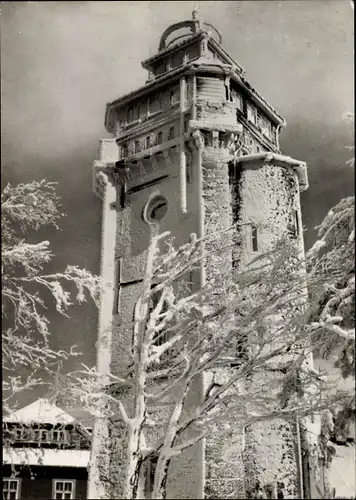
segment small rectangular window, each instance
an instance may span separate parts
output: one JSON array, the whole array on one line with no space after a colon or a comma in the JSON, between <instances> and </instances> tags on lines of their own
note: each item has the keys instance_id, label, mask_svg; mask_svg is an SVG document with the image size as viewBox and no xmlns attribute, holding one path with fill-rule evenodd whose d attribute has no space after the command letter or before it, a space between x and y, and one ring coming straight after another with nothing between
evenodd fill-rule
<instances>
[{"instance_id":1,"label":"small rectangular window","mask_svg":"<svg viewBox=\"0 0 356 500\"><path fill-rule=\"evenodd\" d=\"M184 132L187 133L188 131L189 125L189 121L187 118L184 122Z\"/></svg>"},{"instance_id":2,"label":"small rectangular window","mask_svg":"<svg viewBox=\"0 0 356 500\"><path fill-rule=\"evenodd\" d=\"M257 226L253 225L251 227L251 232L252 250L253 252L257 252L258 250L258 235Z\"/></svg>"},{"instance_id":3,"label":"small rectangular window","mask_svg":"<svg viewBox=\"0 0 356 500\"><path fill-rule=\"evenodd\" d=\"M161 130L157 135L157 144L162 144L163 139L163 135Z\"/></svg>"},{"instance_id":4,"label":"small rectangular window","mask_svg":"<svg viewBox=\"0 0 356 500\"><path fill-rule=\"evenodd\" d=\"M122 146L121 144L121 159L127 158L128 154L128 148L127 144L123 144Z\"/></svg>"},{"instance_id":5,"label":"small rectangular window","mask_svg":"<svg viewBox=\"0 0 356 500\"><path fill-rule=\"evenodd\" d=\"M228 85L225 85L225 99L228 101L232 101L232 95L231 97L230 89Z\"/></svg>"},{"instance_id":6,"label":"small rectangular window","mask_svg":"<svg viewBox=\"0 0 356 500\"><path fill-rule=\"evenodd\" d=\"M136 104L134 107L134 121L139 120L140 116L140 104Z\"/></svg>"},{"instance_id":7,"label":"small rectangular window","mask_svg":"<svg viewBox=\"0 0 356 500\"><path fill-rule=\"evenodd\" d=\"M235 90L231 88L230 89L230 99L231 101L236 103L237 104L237 108L241 111L243 111L243 99L241 95Z\"/></svg>"},{"instance_id":8,"label":"small rectangular window","mask_svg":"<svg viewBox=\"0 0 356 500\"><path fill-rule=\"evenodd\" d=\"M265 117L261 118L261 130L264 136L271 138L271 124Z\"/></svg>"},{"instance_id":9,"label":"small rectangular window","mask_svg":"<svg viewBox=\"0 0 356 500\"><path fill-rule=\"evenodd\" d=\"M16 500L20 498L20 479L7 478L3 478L3 499L12 499Z\"/></svg>"},{"instance_id":10,"label":"small rectangular window","mask_svg":"<svg viewBox=\"0 0 356 500\"><path fill-rule=\"evenodd\" d=\"M128 108L128 112L127 119L128 123L132 122L134 118L134 110L133 106L132 106Z\"/></svg>"},{"instance_id":11,"label":"small rectangular window","mask_svg":"<svg viewBox=\"0 0 356 500\"><path fill-rule=\"evenodd\" d=\"M170 127L169 130L168 136L168 140L170 140L174 139L175 135L175 130L174 126L172 127Z\"/></svg>"},{"instance_id":12,"label":"small rectangular window","mask_svg":"<svg viewBox=\"0 0 356 500\"><path fill-rule=\"evenodd\" d=\"M75 497L75 480L53 480L53 498L56 499L74 499Z\"/></svg>"},{"instance_id":13,"label":"small rectangular window","mask_svg":"<svg viewBox=\"0 0 356 500\"><path fill-rule=\"evenodd\" d=\"M247 105L247 119L251 122L255 124L256 124L257 119L256 114L256 109L250 105Z\"/></svg>"},{"instance_id":14,"label":"small rectangular window","mask_svg":"<svg viewBox=\"0 0 356 500\"><path fill-rule=\"evenodd\" d=\"M172 70L173 69L182 65L184 61L184 56L185 52L184 50L180 50L171 55L170 62Z\"/></svg>"},{"instance_id":15,"label":"small rectangular window","mask_svg":"<svg viewBox=\"0 0 356 500\"><path fill-rule=\"evenodd\" d=\"M171 106L180 101L179 88L178 86L170 90L170 104Z\"/></svg>"},{"instance_id":16,"label":"small rectangular window","mask_svg":"<svg viewBox=\"0 0 356 500\"><path fill-rule=\"evenodd\" d=\"M296 210L294 210L294 227L295 237L298 237L300 233L299 218L298 211Z\"/></svg>"},{"instance_id":17,"label":"small rectangular window","mask_svg":"<svg viewBox=\"0 0 356 500\"><path fill-rule=\"evenodd\" d=\"M146 138L146 149L150 148L151 146L151 138L152 137L148 136Z\"/></svg>"},{"instance_id":18,"label":"small rectangular window","mask_svg":"<svg viewBox=\"0 0 356 500\"><path fill-rule=\"evenodd\" d=\"M52 433L52 439L55 443L56 442L62 443L66 441L66 431L64 430L53 430Z\"/></svg>"},{"instance_id":19,"label":"small rectangular window","mask_svg":"<svg viewBox=\"0 0 356 500\"><path fill-rule=\"evenodd\" d=\"M191 154L187 153L185 153L186 172L186 180L187 184L191 184L192 182L192 161Z\"/></svg>"},{"instance_id":20,"label":"small rectangular window","mask_svg":"<svg viewBox=\"0 0 356 500\"><path fill-rule=\"evenodd\" d=\"M150 113L154 113L158 112L162 110L162 95L160 94L158 94L154 96L153 95L149 102L149 111Z\"/></svg>"},{"instance_id":21,"label":"small rectangular window","mask_svg":"<svg viewBox=\"0 0 356 500\"><path fill-rule=\"evenodd\" d=\"M40 440L43 442L48 441L49 437L49 431L47 430L40 430Z\"/></svg>"},{"instance_id":22,"label":"small rectangular window","mask_svg":"<svg viewBox=\"0 0 356 500\"><path fill-rule=\"evenodd\" d=\"M138 153L140 150L140 145L139 141L135 141L135 146L134 144L135 149L135 153Z\"/></svg>"}]
</instances>

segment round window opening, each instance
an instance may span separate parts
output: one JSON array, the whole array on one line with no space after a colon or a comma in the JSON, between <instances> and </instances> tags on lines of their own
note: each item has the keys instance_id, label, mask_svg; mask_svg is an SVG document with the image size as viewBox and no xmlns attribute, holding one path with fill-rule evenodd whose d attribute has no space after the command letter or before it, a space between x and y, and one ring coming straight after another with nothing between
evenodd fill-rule
<instances>
[{"instance_id":1,"label":"round window opening","mask_svg":"<svg viewBox=\"0 0 356 500\"><path fill-rule=\"evenodd\" d=\"M166 199L162 196L156 196L149 201L144 211L144 219L149 223L156 223L162 220L166 214L168 207L168 203Z\"/></svg>"}]
</instances>

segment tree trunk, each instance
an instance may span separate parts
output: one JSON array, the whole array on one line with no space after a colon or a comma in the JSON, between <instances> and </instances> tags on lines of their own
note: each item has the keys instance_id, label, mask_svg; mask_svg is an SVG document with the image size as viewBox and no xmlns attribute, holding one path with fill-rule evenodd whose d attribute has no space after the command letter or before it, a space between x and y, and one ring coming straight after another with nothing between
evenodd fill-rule
<instances>
[{"instance_id":1,"label":"tree trunk","mask_svg":"<svg viewBox=\"0 0 356 500\"><path fill-rule=\"evenodd\" d=\"M140 422L135 421L131 427L129 432L127 456L127 471L124 498L131 500L135 500L137 497L142 466L143 461L142 454L142 430L145 418L145 415Z\"/></svg>"},{"instance_id":2,"label":"tree trunk","mask_svg":"<svg viewBox=\"0 0 356 500\"><path fill-rule=\"evenodd\" d=\"M152 499L159 500L166 499L166 493L167 495L166 487L168 472L169 465L172 458L170 454L165 454L163 450L159 457L156 470L154 483L154 487L152 495Z\"/></svg>"}]
</instances>

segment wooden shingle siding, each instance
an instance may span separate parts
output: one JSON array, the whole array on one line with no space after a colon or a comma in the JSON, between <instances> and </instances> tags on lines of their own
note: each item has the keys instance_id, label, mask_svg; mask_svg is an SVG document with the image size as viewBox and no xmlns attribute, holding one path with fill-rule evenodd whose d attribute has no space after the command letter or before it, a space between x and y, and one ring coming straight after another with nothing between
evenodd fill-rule
<instances>
[{"instance_id":1,"label":"wooden shingle siding","mask_svg":"<svg viewBox=\"0 0 356 500\"><path fill-rule=\"evenodd\" d=\"M197 77L197 90L198 98L201 99L213 101L220 101L225 99L226 95L224 80L219 78L205 77Z\"/></svg>"}]
</instances>

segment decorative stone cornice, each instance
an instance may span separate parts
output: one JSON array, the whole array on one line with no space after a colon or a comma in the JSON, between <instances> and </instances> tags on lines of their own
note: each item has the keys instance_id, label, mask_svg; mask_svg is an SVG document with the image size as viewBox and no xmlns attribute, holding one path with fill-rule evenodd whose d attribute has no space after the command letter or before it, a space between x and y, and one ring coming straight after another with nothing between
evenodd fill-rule
<instances>
[{"instance_id":1,"label":"decorative stone cornice","mask_svg":"<svg viewBox=\"0 0 356 500\"><path fill-rule=\"evenodd\" d=\"M163 151L158 151L143 158L138 158L134 157L120 160L114 163L113 162L95 161L93 167L93 192L103 200L106 185L108 182L115 187L122 186L128 182L138 178L143 179L150 174L170 166L179 160L179 152L177 146Z\"/></svg>"},{"instance_id":2,"label":"decorative stone cornice","mask_svg":"<svg viewBox=\"0 0 356 500\"><path fill-rule=\"evenodd\" d=\"M230 123L223 124L212 121L206 120L190 120L188 124L189 131L193 131L201 129L216 130L214 131L229 132L234 133L239 135L243 132L243 128L242 124L238 123L234 125Z\"/></svg>"}]
</instances>

